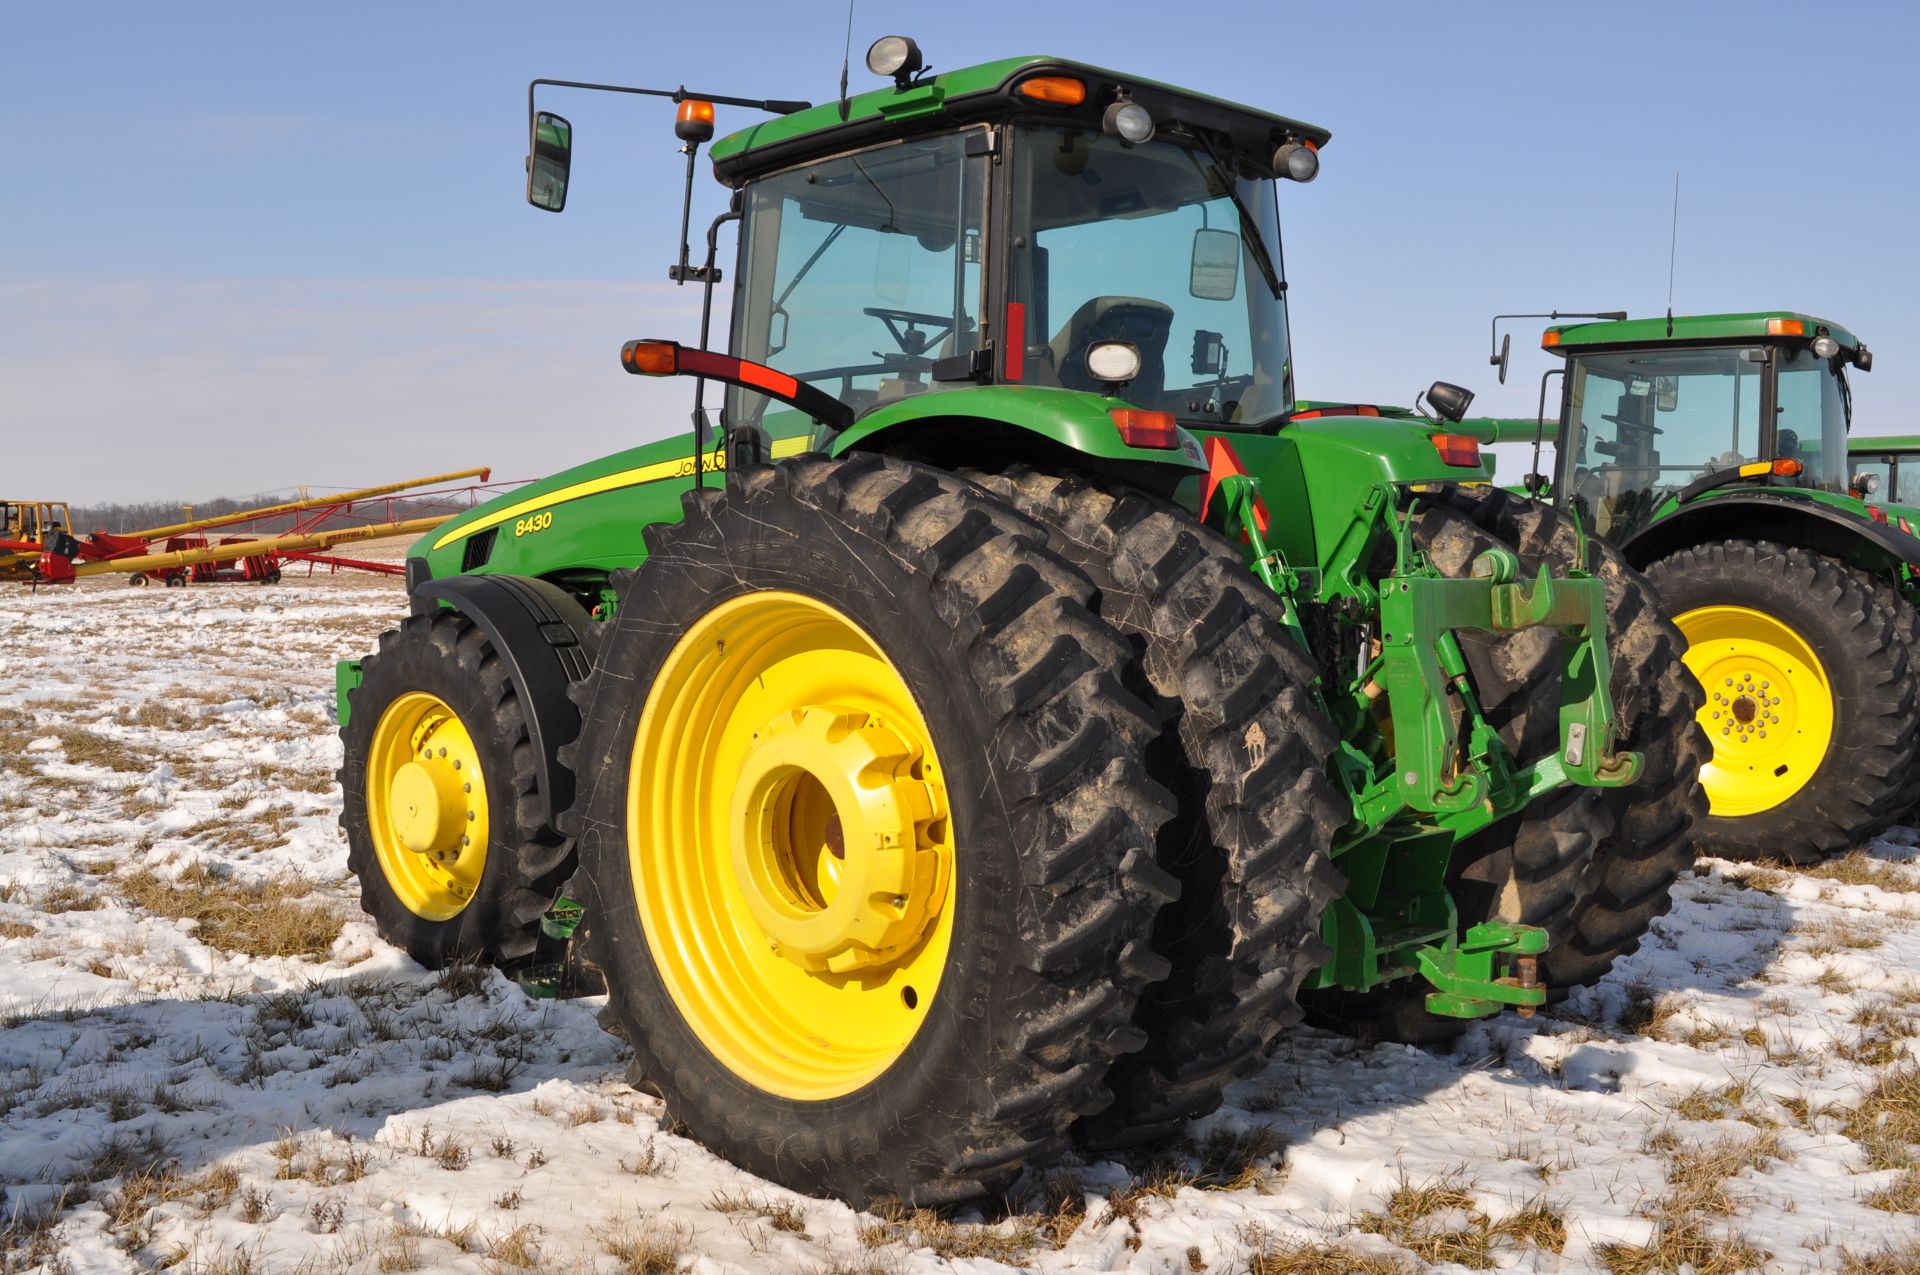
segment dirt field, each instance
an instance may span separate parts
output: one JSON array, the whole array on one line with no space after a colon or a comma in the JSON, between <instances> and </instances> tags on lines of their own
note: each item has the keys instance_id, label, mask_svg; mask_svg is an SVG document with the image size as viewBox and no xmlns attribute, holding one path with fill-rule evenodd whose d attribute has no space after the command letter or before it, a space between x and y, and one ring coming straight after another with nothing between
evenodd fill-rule
<instances>
[{"instance_id":1,"label":"dirt field","mask_svg":"<svg viewBox=\"0 0 1920 1275\"><path fill-rule=\"evenodd\" d=\"M1031 1180L989 1214L863 1214L751 1179L663 1126L657 1103L622 1082L626 1048L594 1025L598 1002L535 1003L493 973L425 974L363 923L339 832L331 663L366 650L403 607L397 580L350 575L278 585L128 589L115 578L67 590L0 594L0 1153L0 1266L7 1270L357 1271L866 1272L1057 1270L1295 1273L1487 1269L1920 1271L1920 835L1906 829L1826 868L1800 873L1703 862L1645 948L1598 987L1530 1023L1509 1017L1473 1029L1454 1052L1364 1047L1304 1028L1184 1142L1138 1161L1077 1164Z\"/></svg>"}]
</instances>

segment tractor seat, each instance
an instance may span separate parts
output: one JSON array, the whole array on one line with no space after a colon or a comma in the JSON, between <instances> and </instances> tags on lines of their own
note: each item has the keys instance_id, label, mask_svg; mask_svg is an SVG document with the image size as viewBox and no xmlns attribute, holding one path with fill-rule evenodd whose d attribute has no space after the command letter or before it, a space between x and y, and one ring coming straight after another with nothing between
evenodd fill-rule
<instances>
[{"instance_id":1,"label":"tractor seat","mask_svg":"<svg viewBox=\"0 0 1920 1275\"><path fill-rule=\"evenodd\" d=\"M1141 371L1129 387L1128 398L1147 404L1159 400L1165 389L1165 354L1174 315L1171 307L1157 301L1133 296L1096 296L1081 304L1049 344L1059 383L1064 388L1095 393L1103 388L1086 367L1086 352L1094 345L1111 340L1133 343L1141 355Z\"/></svg>"}]
</instances>

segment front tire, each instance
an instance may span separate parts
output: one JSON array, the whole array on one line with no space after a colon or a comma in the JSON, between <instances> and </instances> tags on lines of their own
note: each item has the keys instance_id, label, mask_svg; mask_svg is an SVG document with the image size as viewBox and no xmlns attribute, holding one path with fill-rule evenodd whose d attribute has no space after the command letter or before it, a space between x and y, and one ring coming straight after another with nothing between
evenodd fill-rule
<instances>
[{"instance_id":1,"label":"front tire","mask_svg":"<svg viewBox=\"0 0 1920 1275\"><path fill-rule=\"evenodd\" d=\"M683 498L684 521L647 528L648 561L614 577L621 604L591 678L578 689L584 724L573 756L582 791L569 822L579 844L584 959L607 977L609 1026L633 1044L634 1073L699 1140L745 1168L800 1191L931 1206L1002 1189L1026 1166L1060 1154L1072 1121L1107 1107L1112 1062L1145 1043L1131 1019L1140 991L1168 973L1150 944L1154 918L1179 887L1154 861L1155 838L1171 803L1140 760L1153 724L1122 682L1131 652L1087 607L1092 585L1041 547L1031 525L947 473L861 454L743 471Z\"/></svg>"},{"instance_id":2,"label":"front tire","mask_svg":"<svg viewBox=\"0 0 1920 1275\"><path fill-rule=\"evenodd\" d=\"M1730 540L1687 548L1650 565L1649 572L1690 643L1686 662L1707 686L1709 701L1701 719L1715 752L1703 775L1712 810L1697 836L1701 850L1719 857L1805 864L1860 845L1902 811L1920 743L1916 677L1891 591L1861 579L1843 563L1821 554L1764 541Z\"/></svg>"},{"instance_id":3,"label":"front tire","mask_svg":"<svg viewBox=\"0 0 1920 1275\"><path fill-rule=\"evenodd\" d=\"M533 954L539 919L555 897L569 865L564 843L539 815L533 751L518 693L486 635L467 618L445 611L431 616L412 616L381 636L379 650L362 661L362 682L348 694L348 725L343 729L342 826L349 844L349 868L361 882L362 905L381 935L431 970L462 960L507 964Z\"/></svg>"}]
</instances>

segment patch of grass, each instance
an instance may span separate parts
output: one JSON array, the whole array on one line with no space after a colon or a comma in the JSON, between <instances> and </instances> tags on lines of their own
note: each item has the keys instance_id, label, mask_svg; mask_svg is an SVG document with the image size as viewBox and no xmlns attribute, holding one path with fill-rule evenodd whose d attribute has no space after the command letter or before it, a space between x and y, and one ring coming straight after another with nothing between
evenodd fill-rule
<instances>
[{"instance_id":1,"label":"patch of grass","mask_svg":"<svg viewBox=\"0 0 1920 1275\"><path fill-rule=\"evenodd\" d=\"M1920 892L1920 877L1903 866L1876 859L1860 850L1853 850L1840 858L1825 861L1812 867L1800 870L1803 876L1850 885L1868 885L1892 892Z\"/></svg>"},{"instance_id":2,"label":"patch of grass","mask_svg":"<svg viewBox=\"0 0 1920 1275\"><path fill-rule=\"evenodd\" d=\"M1844 1134L1861 1145L1868 1155L1869 1167L1875 1169L1904 1169L1920 1167L1920 1158L1916 1158L1916 1146L1920 1146L1920 1063L1886 1071L1857 1107L1845 1116Z\"/></svg>"},{"instance_id":3,"label":"patch of grass","mask_svg":"<svg viewBox=\"0 0 1920 1275\"><path fill-rule=\"evenodd\" d=\"M1687 1144L1669 1135L1657 1137L1653 1148L1669 1158L1667 1178L1671 1191L1656 1207L1655 1216L1663 1221L1685 1219L1701 1213L1727 1215L1736 1205L1726 1188L1726 1182L1748 1169L1763 1171L1771 1164L1791 1158L1780 1145L1778 1134L1770 1131L1743 1137L1720 1138L1708 1143Z\"/></svg>"},{"instance_id":4,"label":"patch of grass","mask_svg":"<svg viewBox=\"0 0 1920 1275\"><path fill-rule=\"evenodd\" d=\"M1901 1173L1893 1182L1883 1189L1869 1193L1863 1200L1869 1207L1883 1211L1914 1214L1920 1214L1920 1171L1908 1170Z\"/></svg>"},{"instance_id":5,"label":"patch of grass","mask_svg":"<svg viewBox=\"0 0 1920 1275\"><path fill-rule=\"evenodd\" d=\"M149 769L153 760L151 756L135 749L125 742L89 729L75 727L58 733L66 761L73 764L93 765L123 773L137 773Z\"/></svg>"},{"instance_id":6,"label":"patch of grass","mask_svg":"<svg viewBox=\"0 0 1920 1275\"><path fill-rule=\"evenodd\" d=\"M766 1221L774 1230L791 1233L807 1238L804 1213L791 1201L773 1202L747 1191L716 1191L709 1200L707 1207L714 1211L730 1215L750 1215Z\"/></svg>"},{"instance_id":7,"label":"patch of grass","mask_svg":"<svg viewBox=\"0 0 1920 1275\"><path fill-rule=\"evenodd\" d=\"M1695 1275L1732 1275L1736 1272L1760 1269L1772 1256L1739 1236L1711 1236L1698 1219L1685 1219L1670 1224L1662 1222L1650 1244L1643 1246L1608 1243L1596 1246L1594 1252L1610 1275L1650 1275L1685 1271Z\"/></svg>"},{"instance_id":8,"label":"patch of grass","mask_svg":"<svg viewBox=\"0 0 1920 1275\"><path fill-rule=\"evenodd\" d=\"M1673 1111L1684 1120L1702 1122L1730 1119L1737 1120L1762 1128L1770 1127L1775 1123L1750 1110L1748 1103L1757 1096L1753 1088L1744 1082L1734 1082L1716 1089L1697 1088L1673 1104Z\"/></svg>"},{"instance_id":9,"label":"patch of grass","mask_svg":"<svg viewBox=\"0 0 1920 1275\"><path fill-rule=\"evenodd\" d=\"M1040 1242L1040 1234L1027 1217L1018 1216L1001 1223L971 1224L954 1222L929 1209L911 1209L894 1205L877 1207L874 1211L879 1220L859 1227L858 1241L869 1249L891 1244L930 1248L942 1259L980 1258L1017 1266Z\"/></svg>"},{"instance_id":10,"label":"patch of grass","mask_svg":"<svg viewBox=\"0 0 1920 1275\"><path fill-rule=\"evenodd\" d=\"M40 895L33 904L41 912L53 914L98 910L104 905L98 889L85 889L72 883L63 883Z\"/></svg>"},{"instance_id":11,"label":"patch of grass","mask_svg":"<svg viewBox=\"0 0 1920 1275\"><path fill-rule=\"evenodd\" d=\"M1815 957L1824 957L1848 951L1867 951L1881 946L1884 941L1883 933L1878 926L1857 915L1829 915L1819 920L1794 928L1793 935L1807 940L1806 953Z\"/></svg>"},{"instance_id":12,"label":"patch of grass","mask_svg":"<svg viewBox=\"0 0 1920 1275\"><path fill-rule=\"evenodd\" d=\"M157 915L196 922L196 936L211 946L261 957L325 955L338 937L345 921L330 904L306 901L313 890L313 883L297 877L282 877L251 887L220 878L203 866L195 864L171 882L146 869L116 880L123 894L132 904Z\"/></svg>"},{"instance_id":13,"label":"patch of grass","mask_svg":"<svg viewBox=\"0 0 1920 1275\"><path fill-rule=\"evenodd\" d=\"M622 1275L675 1275L683 1269L685 1249L691 1234L684 1227L656 1223L638 1225L624 1224L598 1235L603 1250L619 1262Z\"/></svg>"},{"instance_id":14,"label":"patch of grass","mask_svg":"<svg viewBox=\"0 0 1920 1275\"><path fill-rule=\"evenodd\" d=\"M538 1268L540 1264L540 1253L535 1241L539 1229L529 1224L524 1224L502 1234L484 1241L485 1251L488 1258L517 1268Z\"/></svg>"},{"instance_id":15,"label":"patch of grass","mask_svg":"<svg viewBox=\"0 0 1920 1275\"><path fill-rule=\"evenodd\" d=\"M1416 1268L1401 1256L1364 1253L1340 1245L1321 1242L1267 1240L1258 1230L1248 1231L1247 1239L1257 1251L1249 1260L1248 1275L1416 1275Z\"/></svg>"},{"instance_id":16,"label":"patch of grass","mask_svg":"<svg viewBox=\"0 0 1920 1275\"><path fill-rule=\"evenodd\" d=\"M1904 1244L1890 1245L1870 1253L1856 1254L1849 1250L1842 1248L1842 1275L1911 1275L1920 1269L1920 1240L1911 1240Z\"/></svg>"},{"instance_id":17,"label":"patch of grass","mask_svg":"<svg viewBox=\"0 0 1920 1275\"><path fill-rule=\"evenodd\" d=\"M1686 1009L1685 1003L1675 995L1659 995L1645 983L1634 983L1625 988L1628 1003L1620 1015L1618 1024L1620 1031L1663 1040L1667 1024Z\"/></svg>"},{"instance_id":18,"label":"patch of grass","mask_svg":"<svg viewBox=\"0 0 1920 1275\"><path fill-rule=\"evenodd\" d=\"M1477 1270L1494 1269L1493 1242L1485 1215L1477 1209L1473 1195L1463 1183L1444 1181L1416 1187L1403 1180L1390 1196L1384 1212L1365 1212L1355 1219L1355 1227L1362 1232L1379 1235L1427 1262L1451 1262Z\"/></svg>"},{"instance_id":19,"label":"patch of grass","mask_svg":"<svg viewBox=\"0 0 1920 1275\"><path fill-rule=\"evenodd\" d=\"M1775 895L1784 893L1792 879L1789 873L1777 869L1757 868L1735 873L1730 873L1724 878L1727 883L1736 888L1753 890Z\"/></svg>"},{"instance_id":20,"label":"patch of grass","mask_svg":"<svg viewBox=\"0 0 1920 1275\"><path fill-rule=\"evenodd\" d=\"M0 939L14 939L31 937L39 932L37 927L24 922L0 919Z\"/></svg>"},{"instance_id":21,"label":"patch of grass","mask_svg":"<svg viewBox=\"0 0 1920 1275\"><path fill-rule=\"evenodd\" d=\"M123 720L129 724L154 729L182 732L197 731L206 725L203 714L181 706L170 700L148 699L142 701L138 707L130 710L122 704Z\"/></svg>"}]
</instances>

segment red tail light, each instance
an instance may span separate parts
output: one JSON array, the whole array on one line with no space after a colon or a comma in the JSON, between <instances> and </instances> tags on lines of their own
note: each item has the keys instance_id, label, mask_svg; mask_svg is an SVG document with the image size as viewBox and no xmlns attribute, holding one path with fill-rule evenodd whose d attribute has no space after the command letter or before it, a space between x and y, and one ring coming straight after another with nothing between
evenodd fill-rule
<instances>
[{"instance_id":1,"label":"red tail light","mask_svg":"<svg viewBox=\"0 0 1920 1275\"><path fill-rule=\"evenodd\" d=\"M1128 446L1141 448L1172 449L1179 447L1179 434L1175 416L1170 412L1117 408L1109 413L1122 439Z\"/></svg>"},{"instance_id":2,"label":"red tail light","mask_svg":"<svg viewBox=\"0 0 1920 1275\"><path fill-rule=\"evenodd\" d=\"M1471 436L1437 433L1432 436L1432 442L1444 463L1449 466L1479 468L1481 464L1479 441Z\"/></svg>"}]
</instances>

